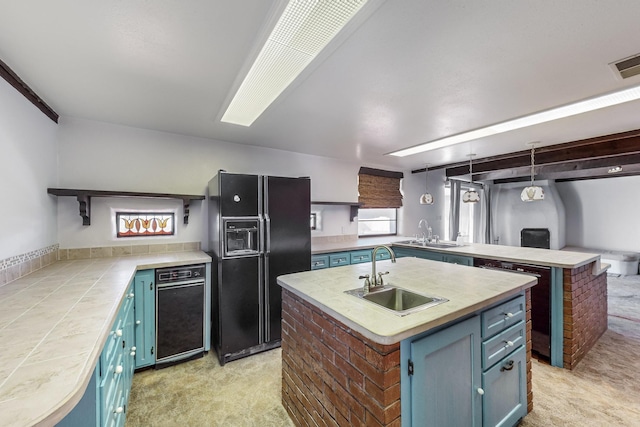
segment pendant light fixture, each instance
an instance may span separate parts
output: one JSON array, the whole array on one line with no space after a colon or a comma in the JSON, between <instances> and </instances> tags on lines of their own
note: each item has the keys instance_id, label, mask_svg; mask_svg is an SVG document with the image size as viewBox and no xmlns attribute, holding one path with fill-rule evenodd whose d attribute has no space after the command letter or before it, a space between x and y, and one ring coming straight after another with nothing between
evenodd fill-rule
<instances>
[{"instance_id":1,"label":"pendant light fixture","mask_svg":"<svg viewBox=\"0 0 640 427\"><path fill-rule=\"evenodd\" d=\"M531 180L531 185L524 188L521 193L521 200L525 202L540 201L544 199L544 190L539 186L534 185L535 167L535 142L527 143L531 148L531 170L530 174Z\"/></svg>"},{"instance_id":2,"label":"pendant light fixture","mask_svg":"<svg viewBox=\"0 0 640 427\"><path fill-rule=\"evenodd\" d=\"M474 189L471 186L468 190L463 193L462 200L465 203L476 203L480 201L480 197L478 192ZM476 154L469 154L470 164L469 168L470 174L470 185L474 184L473 183L472 163L472 159Z\"/></svg>"},{"instance_id":3,"label":"pendant light fixture","mask_svg":"<svg viewBox=\"0 0 640 427\"><path fill-rule=\"evenodd\" d=\"M419 199L420 204L428 205L432 205L434 203L434 199L432 195L429 193L428 188L428 168L429 164L426 164L425 169L425 193L420 196L420 201Z\"/></svg>"}]
</instances>

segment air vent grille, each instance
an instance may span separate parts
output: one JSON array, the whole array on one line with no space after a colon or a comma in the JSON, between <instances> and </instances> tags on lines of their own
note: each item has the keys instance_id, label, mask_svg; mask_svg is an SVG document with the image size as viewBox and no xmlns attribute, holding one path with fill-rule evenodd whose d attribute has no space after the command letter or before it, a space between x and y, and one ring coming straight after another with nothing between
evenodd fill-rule
<instances>
[{"instance_id":1,"label":"air vent grille","mask_svg":"<svg viewBox=\"0 0 640 427\"><path fill-rule=\"evenodd\" d=\"M613 65L623 79L624 79L640 74L640 54L632 57L624 59L620 61L613 64Z\"/></svg>"}]
</instances>

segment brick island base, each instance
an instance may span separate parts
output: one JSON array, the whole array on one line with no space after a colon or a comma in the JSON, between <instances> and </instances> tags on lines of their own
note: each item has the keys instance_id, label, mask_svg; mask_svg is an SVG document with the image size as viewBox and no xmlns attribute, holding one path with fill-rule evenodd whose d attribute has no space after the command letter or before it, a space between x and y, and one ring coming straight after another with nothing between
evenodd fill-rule
<instances>
[{"instance_id":1,"label":"brick island base","mask_svg":"<svg viewBox=\"0 0 640 427\"><path fill-rule=\"evenodd\" d=\"M400 387L400 344L382 345L373 342L284 288L282 294L282 403L296 426L401 426ZM528 412L533 408L531 386L531 344L530 337L527 346L527 384ZM531 330L530 303L530 291L526 290L528 338Z\"/></svg>"}]
</instances>

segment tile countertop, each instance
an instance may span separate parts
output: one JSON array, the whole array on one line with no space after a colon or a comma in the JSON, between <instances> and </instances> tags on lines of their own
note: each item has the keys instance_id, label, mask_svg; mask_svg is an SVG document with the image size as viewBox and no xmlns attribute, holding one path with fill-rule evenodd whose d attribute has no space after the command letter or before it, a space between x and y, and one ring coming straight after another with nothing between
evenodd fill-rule
<instances>
[{"instance_id":1,"label":"tile countertop","mask_svg":"<svg viewBox=\"0 0 640 427\"><path fill-rule=\"evenodd\" d=\"M125 291L138 270L211 262L211 258L202 251L151 255L64 261L59 261L33 273L0 287L0 340L2 347L0 354L0 425L4 427L12 426L53 425L65 416L80 400L92 374L112 324L123 300Z\"/></svg>"},{"instance_id":2,"label":"tile countertop","mask_svg":"<svg viewBox=\"0 0 640 427\"><path fill-rule=\"evenodd\" d=\"M600 266L600 254L590 253L542 249L537 248L519 247L501 245L479 244L474 243L448 248L418 247L414 245L401 244L397 242L410 240L410 237L396 236L386 236L388 237L362 238L356 240L336 243L312 244L312 253L315 254L371 248L383 244L422 249L437 252L468 256L476 258L485 258L510 262L517 262L551 267L574 268L596 261L598 265L594 266L594 275L603 269Z\"/></svg>"},{"instance_id":3,"label":"tile countertop","mask_svg":"<svg viewBox=\"0 0 640 427\"><path fill-rule=\"evenodd\" d=\"M486 270L440 262L407 257L398 259L395 264L389 260L376 262L379 271L390 271L389 275L385 276L385 283L429 295L444 297L450 301L401 317L372 303L344 293L344 291L360 287L364 284L357 276L370 273L371 263L352 265L285 275L278 278L279 284L371 340L381 344L394 344L402 340L478 311L494 303L508 298L536 284L536 279L530 276L507 272Z\"/></svg>"}]
</instances>

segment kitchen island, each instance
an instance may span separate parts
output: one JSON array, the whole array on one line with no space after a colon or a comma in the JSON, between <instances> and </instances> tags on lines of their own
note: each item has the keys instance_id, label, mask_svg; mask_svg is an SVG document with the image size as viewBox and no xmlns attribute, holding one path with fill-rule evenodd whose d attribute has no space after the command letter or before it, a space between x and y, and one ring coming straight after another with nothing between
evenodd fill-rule
<instances>
[{"instance_id":1,"label":"kitchen island","mask_svg":"<svg viewBox=\"0 0 640 427\"><path fill-rule=\"evenodd\" d=\"M546 304L550 311L550 343L549 347L550 361L553 366L574 369L607 329L607 283L606 272L608 265L600 263L600 254L497 245L471 243L460 246L436 247L407 242L407 238L396 236L388 236L388 243L402 255L464 264L472 267L479 259L493 260L499 263L518 263L534 266L541 266L550 270L551 278L549 286L550 296ZM322 255L329 258L332 252L344 255L348 251L371 247L383 243L384 238L361 238L354 241L316 244L312 245L312 253L316 256ZM534 306L534 315L539 314L539 305Z\"/></svg>"},{"instance_id":2,"label":"kitchen island","mask_svg":"<svg viewBox=\"0 0 640 427\"><path fill-rule=\"evenodd\" d=\"M447 298L447 302L401 317L369 302L343 292L364 285L358 276L370 273L371 263L360 264L281 276L278 281L283 288L283 404L296 424L301 425L324 422L329 425L400 425L402 418L411 418L409 379L405 368L408 361L404 347L416 339L449 330L451 326L467 321L480 321L481 314L490 308L520 297L523 302L521 329L530 331L530 320L525 315L524 300L528 314L529 288L536 284L535 278L511 273L473 269L457 265L412 258L403 258L394 263L387 261L378 262L379 271L389 270L385 282L416 292ZM526 372L525 413L532 408L530 376L530 342L520 348L526 352ZM479 358L479 337L474 335L474 353ZM521 338L527 342L529 334ZM458 366L448 366L455 371ZM481 388L475 382L472 387Z\"/></svg>"},{"instance_id":3,"label":"kitchen island","mask_svg":"<svg viewBox=\"0 0 640 427\"><path fill-rule=\"evenodd\" d=\"M137 270L212 262L211 258L202 251L121 257L60 261L0 287L0 335L3 344L0 356L0 424L4 427L42 425L52 426L64 418L83 397L117 314L129 295L125 295ZM85 425L94 425L89 419Z\"/></svg>"}]
</instances>

